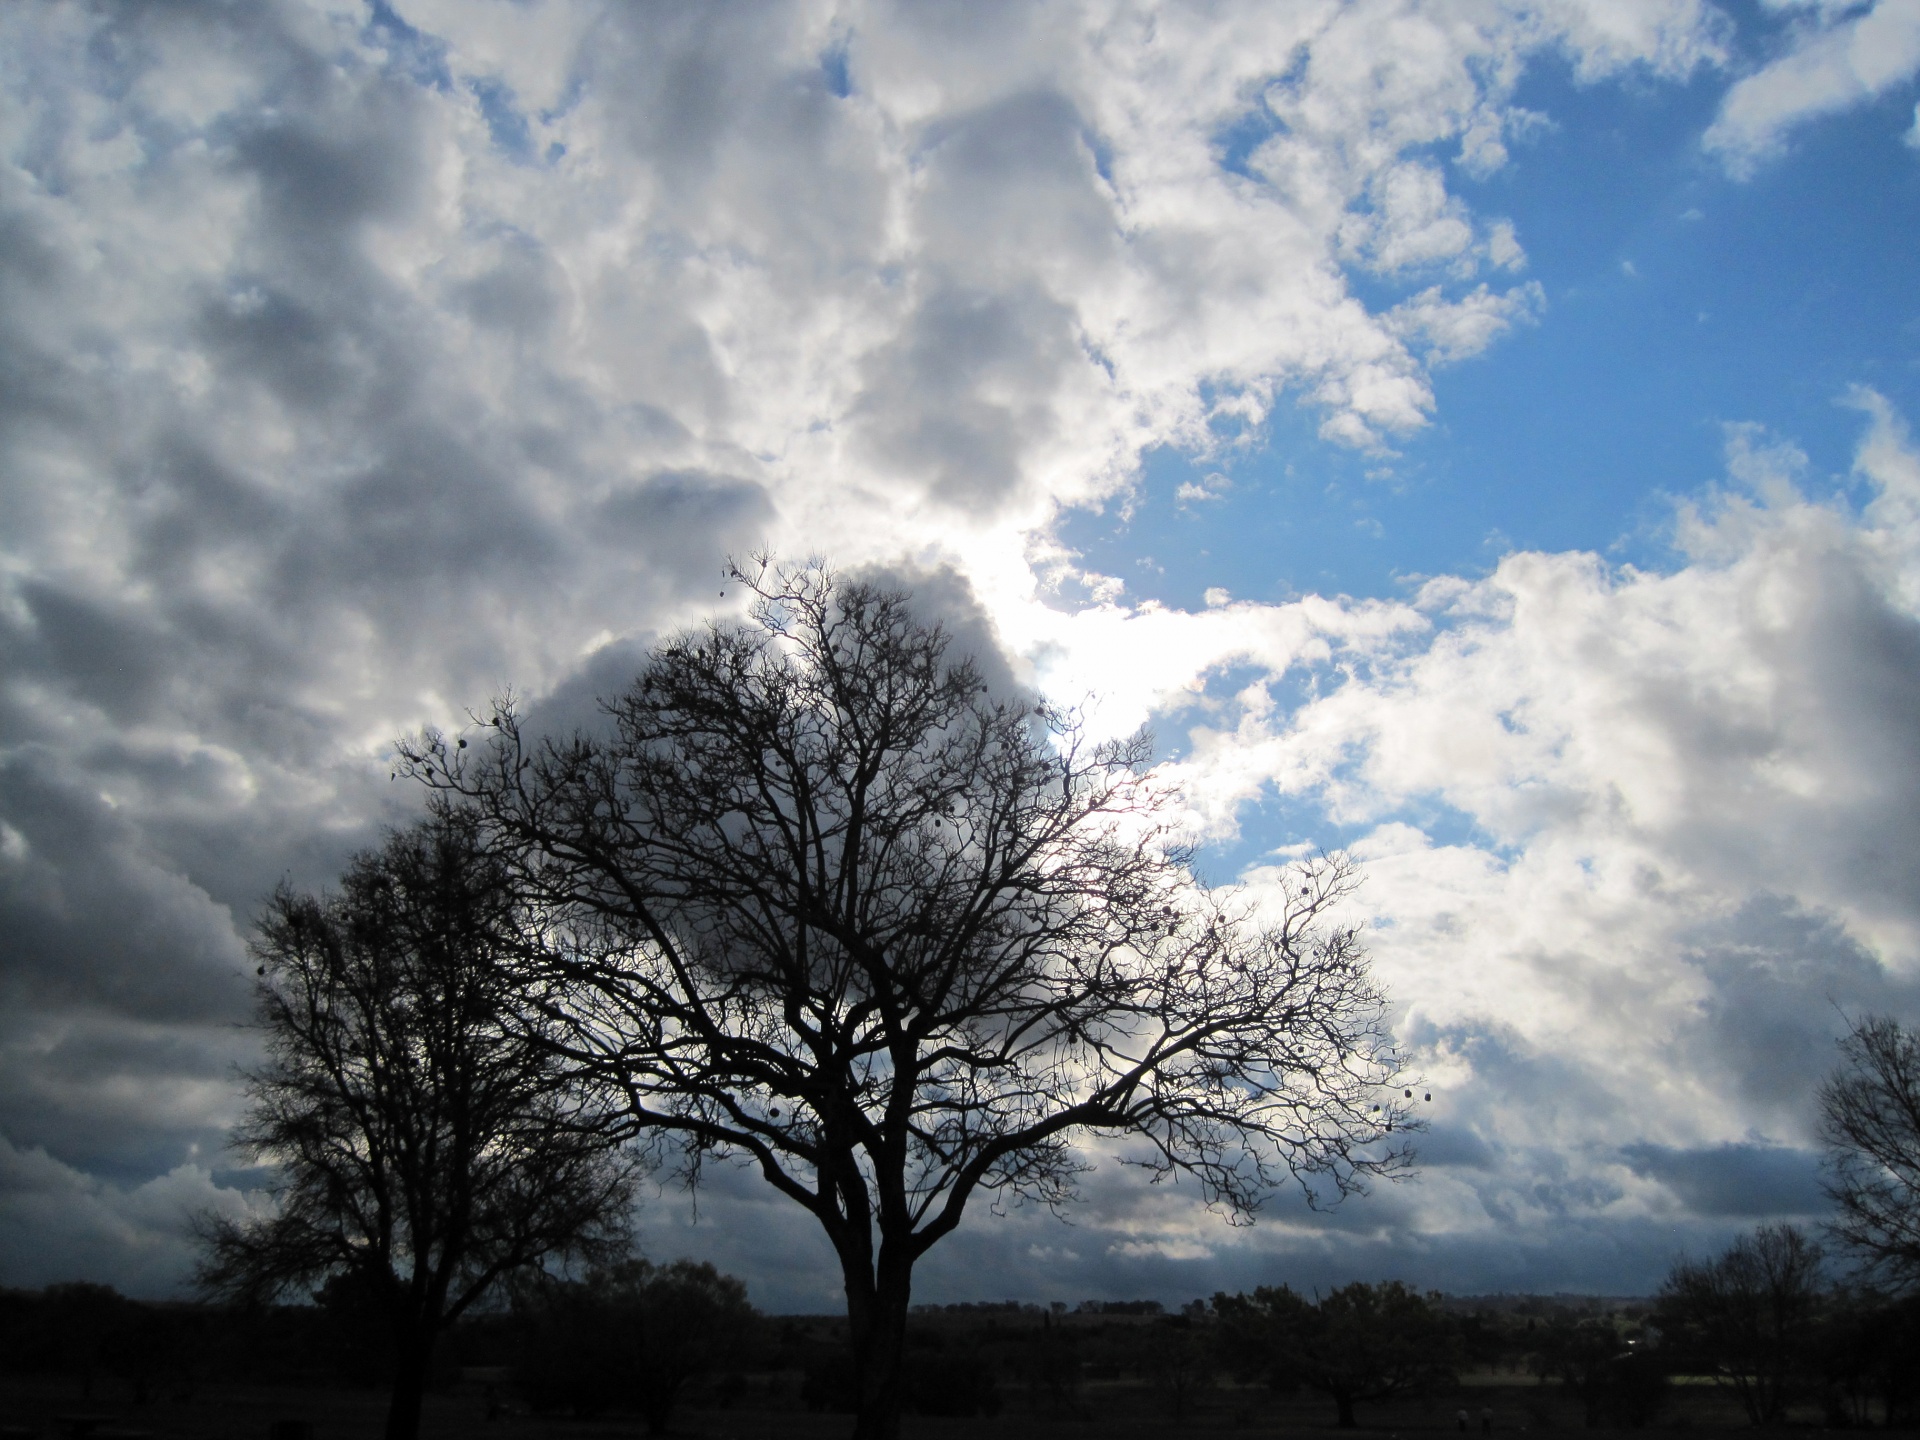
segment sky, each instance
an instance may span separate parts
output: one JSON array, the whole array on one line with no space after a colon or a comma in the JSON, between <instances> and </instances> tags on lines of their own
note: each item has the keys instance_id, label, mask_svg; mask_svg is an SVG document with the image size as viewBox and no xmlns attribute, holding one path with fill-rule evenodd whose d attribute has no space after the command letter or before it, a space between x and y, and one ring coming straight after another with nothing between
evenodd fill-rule
<instances>
[{"instance_id":1,"label":"sky","mask_svg":"<svg viewBox=\"0 0 1920 1440\"><path fill-rule=\"evenodd\" d=\"M1920 158L1920 5L1911 0L1271 0L653 5L527 0L87 4L0 7L0 1285L95 1279L143 1296L178 1294L193 1264L186 1215L261 1206L265 1179L224 1148L250 1055L251 919L280 880L317 888L422 798L389 778L393 740L516 690L540 724L589 713L666 633L729 612L721 566L756 549L909 576L1101 734L1151 727L1213 883L1266 896L1290 857L1343 847L1363 864L1358 906L1404 1053L1434 1095L1419 1176L1316 1215L1283 1196L1235 1229L1179 1184L1151 1186L1103 1152L1069 1218L982 1206L919 1267L916 1300L1082 1300L1395 1278L1454 1291L1649 1293L1672 1262L1759 1222L1821 1217L1814 1091L1851 1016L1920 1017ZM698 1196L649 1192L638 1223L648 1254L713 1259L773 1310L832 1309L836 1270L806 1215L724 1167Z\"/></svg>"}]
</instances>

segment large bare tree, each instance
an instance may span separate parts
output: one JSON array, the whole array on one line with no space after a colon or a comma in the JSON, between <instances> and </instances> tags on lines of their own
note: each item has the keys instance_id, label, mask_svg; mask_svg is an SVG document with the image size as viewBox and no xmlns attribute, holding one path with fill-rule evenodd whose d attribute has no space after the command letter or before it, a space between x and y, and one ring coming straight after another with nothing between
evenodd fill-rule
<instances>
[{"instance_id":1,"label":"large bare tree","mask_svg":"<svg viewBox=\"0 0 1920 1440\"><path fill-rule=\"evenodd\" d=\"M1835 1239L1879 1277L1905 1293L1920 1294L1920 1034L1885 1015L1858 1021L1840 1044L1844 1061L1820 1088L1821 1131L1831 1155L1828 1191L1839 1212L1828 1227Z\"/></svg>"},{"instance_id":2,"label":"large bare tree","mask_svg":"<svg viewBox=\"0 0 1920 1440\"><path fill-rule=\"evenodd\" d=\"M235 1145L280 1172L279 1202L271 1213L243 1221L209 1216L202 1223L204 1288L249 1302L343 1280L370 1303L389 1326L393 1371L386 1440L414 1437L433 1348L438 1335L502 1278L560 1252L586 1252L623 1240L632 1193L633 1158L615 1153L601 1095L517 1017L517 979L543 939L515 889L515 870L487 849L475 812L446 807L350 863L337 894L317 896L282 887L257 928L258 1010L267 1059L247 1077L250 1104Z\"/></svg>"},{"instance_id":3,"label":"large bare tree","mask_svg":"<svg viewBox=\"0 0 1920 1440\"><path fill-rule=\"evenodd\" d=\"M1290 875L1284 915L1264 926L1194 882L1143 739L1090 745L1073 719L1022 694L994 694L942 627L917 616L908 594L811 568L736 576L754 592L750 616L663 643L627 692L608 702L612 737L530 738L510 703L491 715L492 743L468 751L432 733L404 747L412 773L479 806L524 855L529 880L571 928L571 947L529 980L541 1022L563 1031L571 1061L624 1087L631 1124L682 1147L693 1179L704 1156L740 1157L820 1222L841 1263L860 1386L856 1435L880 1440L897 1432L901 1356L913 1267L983 1192L1061 1206L1086 1168L1076 1136L1120 1136L1154 1178L1184 1173L1227 1214L1242 1219L1289 1176L1315 1196L1336 1197L1407 1164L1395 1126L1406 1126L1377 993L1356 931L1328 919L1352 877L1339 859L1300 864Z\"/></svg>"}]
</instances>

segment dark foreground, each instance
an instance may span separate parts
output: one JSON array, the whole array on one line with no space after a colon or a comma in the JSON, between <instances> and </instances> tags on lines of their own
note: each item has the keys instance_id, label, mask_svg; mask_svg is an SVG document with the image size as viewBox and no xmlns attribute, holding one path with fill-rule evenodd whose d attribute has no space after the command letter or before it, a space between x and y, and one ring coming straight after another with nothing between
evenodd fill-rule
<instances>
[{"instance_id":1,"label":"dark foreground","mask_svg":"<svg viewBox=\"0 0 1920 1440\"><path fill-rule=\"evenodd\" d=\"M153 1394L143 1403L123 1384L96 1382L89 1397L72 1377L0 1377L0 1440L91 1434L94 1440L277 1440L376 1440L382 1429L386 1396L379 1389L203 1384L193 1394ZM1311 1395L1277 1396L1262 1388L1219 1385L1183 1402L1177 1415L1171 1397L1148 1386L1124 1381L1086 1386L1069 1410L1017 1391L1004 1396L999 1414L964 1419L909 1415L903 1423L903 1440L969 1440L977 1435L1024 1440L1173 1440L1182 1437L1336 1436L1331 1404ZM1469 1411L1471 1436L1482 1435L1482 1408L1491 1408L1493 1435L1577 1432L1592 1439L1648 1433L1586 1428L1581 1407L1557 1388L1524 1374L1476 1372L1449 1394L1362 1407L1360 1429L1378 1436L1458 1435L1458 1411ZM483 1377L468 1377L426 1398L421 1440L622 1440L647 1434L639 1417L611 1415L589 1420L525 1414ZM799 1402L799 1376L760 1376L725 1408L690 1403L677 1413L670 1434L692 1440L839 1440L851 1431L851 1417L811 1411ZM1648 1430L1748 1430L1733 1395L1704 1382L1678 1384L1664 1413ZM1791 1418L1790 1429L1823 1430L1817 1409Z\"/></svg>"}]
</instances>

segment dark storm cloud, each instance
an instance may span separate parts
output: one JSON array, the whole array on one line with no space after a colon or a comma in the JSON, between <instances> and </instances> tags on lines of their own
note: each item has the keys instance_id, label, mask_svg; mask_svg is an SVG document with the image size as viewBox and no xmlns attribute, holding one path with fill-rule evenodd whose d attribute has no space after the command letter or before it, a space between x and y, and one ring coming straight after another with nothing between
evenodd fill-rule
<instances>
[{"instance_id":1,"label":"dark storm cloud","mask_svg":"<svg viewBox=\"0 0 1920 1440\"><path fill-rule=\"evenodd\" d=\"M1747 1113L1773 1113L1800 1138L1811 1138L1811 1095L1839 1060L1835 1044L1853 1018L1872 1013L1920 1014L1920 978L1893 973L1829 916L1814 914L1778 896L1753 897L1732 917L1704 928L1688 955L1709 981L1690 1049L1715 1070L1725 1104Z\"/></svg>"},{"instance_id":2,"label":"dark storm cloud","mask_svg":"<svg viewBox=\"0 0 1920 1440\"><path fill-rule=\"evenodd\" d=\"M227 1026L159 1028L164 1019L151 1023L70 1014L20 1030L0 1032L0 1050L12 1063L0 1071L0 1130L18 1146L39 1148L65 1165L119 1185L140 1185L170 1171L190 1155L209 1162L224 1152L232 1108L177 1103L183 1088L202 1097L234 1091L237 1063L254 1058L253 1038Z\"/></svg>"},{"instance_id":3,"label":"dark storm cloud","mask_svg":"<svg viewBox=\"0 0 1920 1440\"><path fill-rule=\"evenodd\" d=\"M38 98L0 188L0 447L10 556L0 614L0 1126L33 1224L50 1226L37 1259L11 1249L7 1275L85 1273L148 1224L164 1260L128 1262L120 1274L180 1274L179 1213L150 1207L157 1177L215 1160L235 1095L230 1065L249 1048L246 938L254 909L283 877L311 889L332 880L346 856L416 810L420 797L388 782L379 752L408 725L536 679L502 665L503 636L648 630L658 606L707 591L725 553L764 544L773 512L765 486L747 474L647 458L698 449L680 418L638 395L616 405L549 366L546 350L582 301L544 244L514 225L477 224L458 262L410 276L385 248L431 230L461 105L418 34L344 31L302 6L49 8L37 63L8 73ZM117 136L139 154L124 176L86 157ZM75 1228L52 1224L63 1197L94 1218ZM470 381L493 365L510 404ZM196 119L164 106L206 96Z\"/></svg>"},{"instance_id":4,"label":"dark storm cloud","mask_svg":"<svg viewBox=\"0 0 1920 1440\"><path fill-rule=\"evenodd\" d=\"M57 675L71 693L123 722L143 718L170 671L164 640L148 613L107 603L48 584L30 581L18 587L25 625L6 627L0 659L13 674L34 673Z\"/></svg>"},{"instance_id":5,"label":"dark storm cloud","mask_svg":"<svg viewBox=\"0 0 1920 1440\"><path fill-rule=\"evenodd\" d=\"M629 689L648 662L652 636L634 636L610 643L591 654L565 681L551 691L524 705L525 730L532 735L561 739L577 733L602 737L612 734L612 722L605 706Z\"/></svg>"},{"instance_id":6,"label":"dark storm cloud","mask_svg":"<svg viewBox=\"0 0 1920 1440\"><path fill-rule=\"evenodd\" d=\"M1829 1207L1820 1187L1820 1158L1817 1153L1781 1146L1734 1144L1688 1150L1644 1143L1623 1147L1621 1154L1635 1174L1654 1178L1666 1186L1694 1212L1703 1217L1773 1217L1817 1215Z\"/></svg>"},{"instance_id":7,"label":"dark storm cloud","mask_svg":"<svg viewBox=\"0 0 1920 1440\"><path fill-rule=\"evenodd\" d=\"M0 934L7 936L0 976L16 1024L39 1008L113 1011L157 1021L199 1021L233 1014L243 988L235 981L243 959L228 913L148 850L138 829L75 778L62 781L50 755L28 750L0 762L0 815L8 827L8 854L0 864Z\"/></svg>"}]
</instances>

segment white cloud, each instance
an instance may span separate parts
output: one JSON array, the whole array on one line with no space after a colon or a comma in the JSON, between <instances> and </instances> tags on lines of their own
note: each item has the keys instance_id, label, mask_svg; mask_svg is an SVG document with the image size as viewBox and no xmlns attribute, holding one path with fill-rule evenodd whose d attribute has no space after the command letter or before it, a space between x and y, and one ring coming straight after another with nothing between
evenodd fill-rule
<instances>
[{"instance_id":1,"label":"white cloud","mask_svg":"<svg viewBox=\"0 0 1920 1440\"><path fill-rule=\"evenodd\" d=\"M206 1167L187 1163L133 1186L113 1185L57 1160L40 1147L20 1149L0 1135L0 1262L11 1284L32 1287L79 1279L114 1284L135 1294L166 1295L187 1282L196 1256L188 1229L193 1216L203 1211L238 1216L265 1199L216 1185Z\"/></svg>"},{"instance_id":2,"label":"white cloud","mask_svg":"<svg viewBox=\"0 0 1920 1440\"><path fill-rule=\"evenodd\" d=\"M1763 160L1778 152L1790 130L1808 120L1864 103L1920 73L1920 0L1878 0L1866 7L1824 3L1777 7L1812 10L1812 18L1792 32L1785 52L1736 84L1727 94L1704 142L1736 176L1750 175Z\"/></svg>"},{"instance_id":3,"label":"white cloud","mask_svg":"<svg viewBox=\"0 0 1920 1440\"><path fill-rule=\"evenodd\" d=\"M1181 506L1223 500L1232 489L1231 478L1219 472L1210 472L1199 481L1185 480L1176 488L1175 499Z\"/></svg>"},{"instance_id":4,"label":"white cloud","mask_svg":"<svg viewBox=\"0 0 1920 1440\"><path fill-rule=\"evenodd\" d=\"M720 557L757 546L964 572L1009 643L1061 697L1099 696L1101 726L1123 730L1178 701L1213 719L1197 816L1230 827L1238 799L1272 776L1364 813L1368 790L1419 789L1424 740L1340 708L1338 686L1293 729L1259 687L1227 703L1205 693L1204 672L1240 661L1315 668L1367 657L1410 668L1439 625L1431 675L1442 676L1467 604L1504 605L1529 587L1612 593L1578 561L1517 562L1440 612L1308 597L1281 608L1223 599L1199 616L1123 605L1116 585L1074 615L1041 603L1063 559L1048 529L1062 508L1122 493L1151 446L1207 447L1288 395L1305 398L1334 437L1375 448L1427 422L1432 365L1474 353L1540 312L1539 290L1484 281L1525 258L1511 226L1472 214L1451 179L1500 165L1525 65L1552 51L1589 81L1633 66L1670 78L1722 57L1718 12L1690 0L1375 0L1170 6L1085 2L929 7L799 0L750 8L399 1L397 22L365 5L279 2L217 9L53 3L0 9L0 733L0 921L7 929L0 1127L16 1143L58 1101L45 1163L83 1175L168 1175L227 1118L228 1022L245 1014L238 929L281 875L314 884L413 799L379 775L383 745L418 722L451 721L504 685L572 698L659 632L714 609ZM1472 723L1450 743L1492 765L1507 743ZM1356 266L1412 301L1370 304L1349 280ZM9 1255L48 1205L7 1211ZM1336 770L1340 742L1366 749L1371 779Z\"/></svg>"},{"instance_id":5,"label":"white cloud","mask_svg":"<svg viewBox=\"0 0 1920 1440\"><path fill-rule=\"evenodd\" d=\"M1674 536L1683 560L1670 574L1611 568L1594 555L1512 553L1483 581L1431 581L1414 615L1384 608L1365 630L1322 618L1318 651L1272 627L1288 611L1232 606L1246 640L1237 664L1263 664L1272 678L1211 701L1179 766L1201 815L1227 834L1245 803L1275 791L1359 835L1377 960L1434 1087L1448 1145L1470 1139L1485 1158L1464 1170L1442 1160L1410 1222L1426 1233L1472 1236L1494 1226L1519 1244L1575 1219L1630 1224L1677 1221L1756 1176L1752 1214L1810 1203L1813 1083L1830 1067L1842 1013L1920 1005L1920 632L1920 457L1883 399L1858 395L1869 422L1856 465L1875 497L1857 516L1799 493L1797 453L1743 426L1729 432L1730 487L1679 509ZM1272 703L1271 685L1291 671L1312 676L1322 693L1291 711ZM1139 617L1141 636L1211 630L1209 615Z\"/></svg>"},{"instance_id":6,"label":"white cloud","mask_svg":"<svg viewBox=\"0 0 1920 1440\"><path fill-rule=\"evenodd\" d=\"M1419 348L1431 363L1457 361L1480 353L1515 325L1536 322L1545 307L1545 293L1537 283L1530 282L1498 295L1484 284L1458 299L1448 299L1434 286L1397 305L1387 318L1397 333Z\"/></svg>"}]
</instances>

